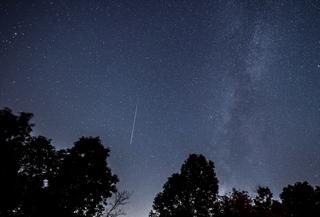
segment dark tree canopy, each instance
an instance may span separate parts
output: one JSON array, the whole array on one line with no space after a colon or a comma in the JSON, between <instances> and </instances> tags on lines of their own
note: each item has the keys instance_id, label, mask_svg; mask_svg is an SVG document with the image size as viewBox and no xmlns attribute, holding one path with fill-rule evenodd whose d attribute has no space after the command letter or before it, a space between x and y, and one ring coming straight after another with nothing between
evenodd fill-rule
<instances>
[{"instance_id":1,"label":"dark tree canopy","mask_svg":"<svg viewBox=\"0 0 320 217\"><path fill-rule=\"evenodd\" d=\"M257 189L256 195L254 198L247 193L249 192L233 189L232 193L228 195L220 196L219 200L216 204L215 209L215 215L213 216L220 217L284 217L282 205L280 202L272 199L273 195L271 191L268 187L263 187L259 186Z\"/></svg>"},{"instance_id":2,"label":"dark tree canopy","mask_svg":"<svg viewBox=\"0 0 320 217\"><path fill-rule=\"evenodd\" d=\"M254 201L254 212L257 217L266 217L271 216L272 212L273 200L273 195L271 191L268 187L264 187L260 186L257 189L257 194L253 201Z\"/></svg>"},{"instance_id":3,"label":"dark tree canopy","mask_svg":"<svg viewBox=\"0 0 320 217\"><path fill-rule=\"evenodd\" d=\"M295 217L315 217L320 215L319 209L320 201L319 187L315 188L306 182L298 182L293 185L289 185L283 189L283 191L280 195L286 216Z\"/></svg>"},{"instance_id":4,"label":"dark tree canopy","mask_svg":"<svg viewBox=\"0 0 320 217\"><path fill-rule=\"evenodd\" d=\"M218 189L218 181L214 169L214 165L212 161L209 161L202 155L191 154L181 167L180 173L173 174L164 185L163 191L158 194L154 200L153 209L150 214L151 216L164 217L182 216L186 217L197 216L206 217L212 215L212 208L216 200Z\"/></svg>"},{"instance_id":5,"label":"dark tree canopy","mask_svg":"<svg viewBox=\"0 0 320 217\"><path fill-rule=\"evenodd\" d=\"M82 137L68 149L56 150L49 139L42 136L31 136L33 126L30 122L33 114L27 113L13 114L10 109L6 108L0 111L0 217L97 217L101 216L110 217L117 217L124 214L122 207L127 203L130 194L126 192L117 192L116 185L119 179L112 172L107 162L110 153L109 149L104 147L99 137ZM307 182L299 182L285 187L280 195L280 200L274 200L271 190L267 187L258 187L255 196L250 196L248 192L233 189L231 193L226 195L218 196L218 180L215 173L214 163L206 159L203 155L191 154L183 164L179 173L174 173L163 186L163 190L155 197L150 217L316 217L320 216L320 187L311 185ZM113 201L107 201L113 195Z\"/></svg>"},{"instance_id":6,"label":"dark tree canopy","mask_svg":"<svg viewBox=\"0 0 320 217\"><path fill-rule=\"evenodd\" d=\"M0 110L0 172L1 176L0 183L0 216L9 216L11 212L16 209L21 201L23 188L22 183L22 178L18 174L21 167L21 159L23 158L24 146L31 138L30 133L32 129L32 124L28 123L32 117L32 114L28 113L20 113L18 116L13 114L9 107L4 109Z\"/></svg>"},{"instance_id":7,"label":"dark tree canopy","mask_svg":"<svg viewBox=\"0 0 320 217\"><path fill-rule=\"evenodd\" d=\"M234 189L233 189L232 193L228 196L222 196L221 199L218 204L218 210L215 214L219 217L248 217L253 216L253 211L252 200L251 198L246 191L241 191Z\"/></svg>"},{"instance_id":8,"label":"dark tree canopy","mask_svg":"<svg viewBox=\"0 0 320 217\"><path fill-rule=\"evenodd\" d=\"M51 141L42 136L35 137L31 135L33 125L29 123L32 115L28 113L13 114L10 109L6 108L0 111L0 170L1 174L0 193L0 217L54 217L58 216L67 217L79 217L102 216L108 198L117 191L116 186L118 179L116 175L113 175L106 161L109 156L110 149L105 148L98 137L81 137L71 148L58 151L51 145Z\"/></svg>"},{"instance_id":9,"label":"dark tree canopy","mask_svg":"<svg viewBox=\"0 0 320 217\"><path fill-rule=\"evenodd\" d=\"M157 194L154 200L153 207L150 213L150 217L238 217L313 217L320 216L320 187L314 187L306 182L298 182L292 186L285 187L280 195L281 200L273 200L273 194L269 188L260 186L257 189L255 196L251 196L248 192L234 189L232 192L226 195L218 195L218 180L215 175L213 162L209 161L202 155L191 154L181 167L180 173L173 174L163 186L163 191Z\"/></svg>"},{"instance_id":10,"label":"dark tree canopy","mask_svg":"<svg viewBox=\"0 0 320 217\"><path fill-rule=\"evenodd\" d=\"M79 216L93 216L98 213L101 215L107 198L111 197L112 193L116 191L116 186L114 185L118 182L118 178L114 175L112 175L110 168L107 166L106 159L109 155L109 149L104 148L99 138L90 138L81 137L74 145L71 149L59 152L61 160L61 165L55 179L49 185L51 189L56 191L59 202L59 209L66 215L71 215L75 213ZM65 207L69 207L66 210Z\"/></svg>"}]
</instances>

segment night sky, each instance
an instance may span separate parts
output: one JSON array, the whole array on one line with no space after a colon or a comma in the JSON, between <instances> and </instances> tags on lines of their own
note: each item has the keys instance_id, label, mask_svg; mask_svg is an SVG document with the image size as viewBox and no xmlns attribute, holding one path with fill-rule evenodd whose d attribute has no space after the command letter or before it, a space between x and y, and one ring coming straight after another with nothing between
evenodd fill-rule
<instances>
[{"instance_id":1,"label":"night sky","mask_svg":"<svg viewBox=\"0 0 320 217\"><path fill-rule=\"evenodd\" d=\"M129 217L140 217L147 216L156 193L160 191L168 176L177 171L190 152L201 153L215 162L216 170L220 183L220 192L224 193L235 187L252 192L258 184L269 185L276 195L285 185L304 180L320 185L320 1L312 0L281 1L261 0L242 1L174 0L143 1L89 0L66 1L0 0L0 107L8 106L16 112L24 111L34 113L35 135L40 134L52 139L54 145L58 148L70 147L80 136L100 136L106 146L111 148L110 166L120 179L119 188L134 192L126 209ZM137 112L132 144L130 139L136 105Z\"/></svg>"}]
</instances>

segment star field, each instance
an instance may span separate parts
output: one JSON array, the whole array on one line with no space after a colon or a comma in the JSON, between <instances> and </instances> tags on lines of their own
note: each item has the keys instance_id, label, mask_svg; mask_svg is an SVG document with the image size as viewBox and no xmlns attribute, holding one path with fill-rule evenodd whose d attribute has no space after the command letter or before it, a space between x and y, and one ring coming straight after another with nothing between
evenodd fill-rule
<instances>
[{"instance_id":1,"label":"star field","mask_svg":"<svg viewBox=\"0 0 320 217\"><path fill-rule=\"evenodd\" d=\"M221 194L235 187L251 191L259 184L269 185L275 195L286 185L302 179L320 185L320 2L316 0L292 1L208 1L171 1L167 0L151 1L97 1L89 1L1 0L0 8L0 105L10 107L15 111L25 111L34 113L35 133L51 138L57 148L68 147L81 136L100 136L102 140L111 150L110 166L120 179L120 188L134 192L126 211L132 217L147 216L155 195L161 188L168 176L177 171L189 153L201 153L215 162ZM136 104L138 108L133 143L129 144L133 118Z\"/></svg>"}]
</instances>

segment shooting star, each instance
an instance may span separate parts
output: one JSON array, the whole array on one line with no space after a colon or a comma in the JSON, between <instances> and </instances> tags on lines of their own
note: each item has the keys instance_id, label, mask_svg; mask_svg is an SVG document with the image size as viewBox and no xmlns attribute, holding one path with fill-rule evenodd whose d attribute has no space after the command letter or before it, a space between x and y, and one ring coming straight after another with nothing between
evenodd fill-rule
<instances>
[{"instance_id":1,"label":"shooting star","mask_svg":"<svg viewBox=\"0 0 320 217\"><path fill-rule=\"evenodd\" d=\"M131 132L130 145L132 144L134 132L136 119L138 108L137 104L136 104L134 116L132 128Z\"/></svg>"}]
</instances>

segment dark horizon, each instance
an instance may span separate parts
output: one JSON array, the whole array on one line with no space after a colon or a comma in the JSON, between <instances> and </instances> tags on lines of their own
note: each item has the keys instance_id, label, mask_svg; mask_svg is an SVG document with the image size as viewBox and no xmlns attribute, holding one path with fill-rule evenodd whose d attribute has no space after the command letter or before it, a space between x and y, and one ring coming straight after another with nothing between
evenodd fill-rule
<instances>
[{"instance_id":1,"label":"dark horizon","mask_svg":"<svg viewBox=\"0 0 320 217\"><path fill-rule=\"evenodd\" d=\"M68 148L82 136L99 136L105 145L111 149L110 166L120 179L119 188L134 192L126 210L131 217L147 216L155 196L172 173L179 171L181 165L190 153L203 154L215 163L221 193L229 192L234 187L253 192L258 185L268 185L277 197L284 186L305 180L314 185L320 185L320 0L288 1L195 1L191 0L181 1L136 1L132 0L110 1L78 1L2 0L0 4L0 107L10 107L15 112L21 111L34 113L34 134L49 137L58 149Z\"/></svg>"}]
</instances>

